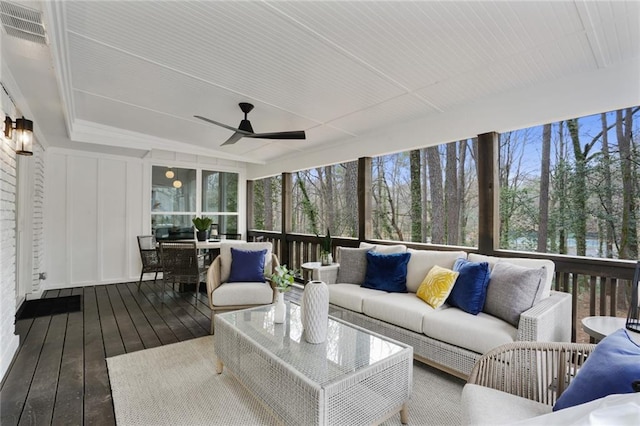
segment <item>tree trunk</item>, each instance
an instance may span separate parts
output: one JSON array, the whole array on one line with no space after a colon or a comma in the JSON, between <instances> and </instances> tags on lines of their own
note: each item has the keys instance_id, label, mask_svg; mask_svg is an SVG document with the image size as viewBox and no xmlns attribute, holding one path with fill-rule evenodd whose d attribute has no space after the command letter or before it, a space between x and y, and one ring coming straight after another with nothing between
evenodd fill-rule
<instances>
[{"instance_id":1,"label":"tree trunk","mask_svg":"<svg viewBox=\"0 0 640 426\"><path fill-rule=\"evenodd\" d=\"M609 144L608 139L608 127L606 113L602 113L601 120L603 133L602 140L602 172L604 180L604 184L602 201L604 209L604 251L605 258L613 258L613 251L614 231L615 227L613 213L613 196L611 174L611 161Z\"/></svg>"},{"instance_id":2,"label":"tree trunk","mask_svg":"<svg viewBox=\"0 0 640 426\"><path fill-rule=\"evenodd\" d=\"M273 200L272 187L274 179L270 177L263 180L264 192L264 222L265 230L272 231L274 226L273 205Z\"/></svg>"},{"instance_id":3,"label":"tree trunk","mask_svg":"<svg viewBox=\"0 0 640 426\"><path fill-rule=\"evenodd\" d=\"M550 156L551 134L551 124L546 124L543 126L542 145L541 172L540 183L539 210L539 226L537 248L537 252L547 252L548 229L549 193L550 169Z\"/></svg>"},{"instance_id":4,"label":"tree trunk","mask_svg":"<svg viewBox=\"0 0 640 426\"><path fill-rule=\"evenodd\" d=\"M421 172L422 185L421 187L423 204L422 209L422 221L421 242L427 242L427 238L430 233L429 216L428 216L430 209L428 199L428 177L427 154L427 150L424 148L420 150L421 152L421 156L422 174Z\"/></svg>"},{"instance_id":5,"label":"tree trunk","mask_svg":"<svg viewBox=\"0 0 640 426\"><path fill-rule=\"evenodd\" d=\"M411 227L411 242L421 242L422 238L422 210L421 187L421 175L420 152L419 150L410 150L410 197L411 203L410 207Z\"/></svg>"},{"instance_id":6,"label":"tree trunk","mask_svg":"<svg viewBox=\"0 0 640 426\"><path fill-rule=\"evenodd\" d=\"M445 199L447 222L447 245L458 245L459 221L458 184L457 179L457 146L456 142L451 142L446 145L446 162Z\"/></svg>"},{"instance_id":7,"label":"tree trunk","mask_svg":"<svg viewBox=\"0 0 640 426\"><path fill-rule=\"evenodd\" d=\"M345 181L345 188L346 216L347 236L356 237L358 236L358 200L356 195L357 193L357 181L358 165L357 161L353 161L346 163Z\"/></svg>"},{"instance_id":8,"label":"tree trunk","mask_svg":"<svg viewBox=\"0 0 640 426\"><path fill-rule=\"evenodd\" d=\"M466 196L465 192L466 188L466 178L465 174L466 160L466 154L468 147L468 140L461 140L459 143L458 188L459 217L459 235L458 244L462 245L466 245L466 225L467 221L466 208Z\"/></svg>"},{"instance_id":9,"label":"tree trunk","mask_svg":"<svg viewBox=\"0 0 640 426\"><path fill-rule=\"evenodd\" d=\"M575 163L575 170L573 178L572 205L573 208L571 213L573 220L573 224L572 228L576 242L576 255L581 256L586 256L586 233L587 213L586 209L587 195L586 181L587 169L587 165L586 152L583 153L580 141L578 119L567 120L567 124L573 147Z\"/></svg>"},{"instance_id":10,"label":"tree trunk","mask_svg":"<svg viewBox=\"0 0 640 426\"><path fill-rule=\"evenodd\" d=\"M334 194L334 187L333 170L333 166L325 166L324 169L326 183L324 192L326 209L326 228L335 231L334 224L335 226L335 217Z\"/></svg>"},{"instance_id":11,"label":"tree trunk","mask_svg":"<svg viewBox=\"0 0 640 426\"><path fill-rule=\"evenodd\" d=\"M430 190L432 207L431 236L431 244L445 244L445 219L442 174L442 170L439 149L436 145L427 148L427 158L429 173Z\"/></svg>"},{"instance_id":12,"label":"tree trunk","mask_svg":"<svg viewBox=\"0 0 640 426\"><path fill-rule=\"evenodd\" d=\"M631 108L624 110L624 117L622 110L616 111L617 122L616 123L616 130L619 148L622 175L623 199L620 251L619 257L623 259L638 259L638 251L637 230L635 212L636 208L635 191L636 186L634 180L632 157L631 152L632 111Z\"/></svg>"}]
</instances>

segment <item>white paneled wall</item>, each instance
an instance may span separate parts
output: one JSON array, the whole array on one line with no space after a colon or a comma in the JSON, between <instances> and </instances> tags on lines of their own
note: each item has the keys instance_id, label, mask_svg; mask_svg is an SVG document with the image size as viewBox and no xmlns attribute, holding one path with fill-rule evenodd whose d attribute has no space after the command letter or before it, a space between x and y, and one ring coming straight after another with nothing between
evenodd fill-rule
<instances>
[{"instance_id":1,"label":"white paneled wall","mask_svg":"<svg viewBox=\"0 0 640 426\"><path fill-rule=\"evenodd\" d=\"M34 153L32 159L34 163L33 192L33 213L32 217L33 251L33 272L31 293L36 294L41 294L41 284L39 274L43 271L44 243L44 173L45 167L44 152L39 144L34 144Z\"/></svg>"},{"instance_id":2,"label":"white paneled wall","mask_svg":"<svg viewBox=\"0 0 640 426\"><path fill-rule=\"evenodd\" d=\"M0 378L2 378L7 370L17 349L19 342L18 336L14 335L14 323L16 308L16 162L15 145L13 141L5 138L3 133L0 133L0 280ZM6 93L2 90L2 112L15 118L15 109Z\"/></svg>"},{"instance_id":3,"label":"white paneled wall","mask_svg":"<svg viewBox=\"0 0 640 426\"><path fill-rule=\"evenodd\" d=\"M143 204L148 203L149 196L143 189L144 162L140 159L99 155L65 150L49 149L45 174L45 225L47 288L56 288L121 282L137 278L141 267L135 236L149 232L149 220L142 218Z\"/></svg>"}]
</instances>

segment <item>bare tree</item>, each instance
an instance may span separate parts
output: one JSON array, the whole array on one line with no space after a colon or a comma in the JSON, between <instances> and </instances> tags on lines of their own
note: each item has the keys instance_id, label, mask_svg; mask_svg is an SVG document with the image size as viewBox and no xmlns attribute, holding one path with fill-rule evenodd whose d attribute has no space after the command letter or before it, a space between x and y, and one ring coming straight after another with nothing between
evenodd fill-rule
<instances>
[{"instance_id":1,"label":"bare tree","mask_svg":"<svg viewBox=\"0 0 640 426\"><path fill-rule=\"evenodd\" d=\"M616 129L621 163L623 194L623 201L620 250L619 257L625 259L638 259L638 254L637 228L635 212L636 208L635 184L634 179L631 145L632 127L632 118L633 112L631 108L624 110L624 116L622 110L616 111Z\"/></svg>"},{"instance_id":2,"label":"bare tree","mask_svg":"<svg viewBox=\"0 0 640 426\"><path fill-rule=\"evenodd\" d=\"M447 222L446 235L447 233L447 244L458 245L459 221L459 214L460 214L458 198L457 165L457 146L456 141L446 144L445 194L445 199Z\"/></svg>"},{"instance_id":3,"label":"bare tree","mask_svg":"<svg viewBox=\"0 0 640 426\"><path fill-rule=\"evenodd\" d=\"M429 171L430 192L432 209L431 234L431 243L436 244L441 244L445 243L445 218L441 160L438 146L431 146L427 148L427 159Z\"/></svg>"},{"instance_id":4,"label":"bare tree","mask_svg":"<svg viewBox=\"0 0 640 426\"><path fill-rule=\"evenodd\" d=\"M466 178L465 174L466 160L466 154L468 147L468 140L461 140L459 143L459 151L458 155L459 159L458 172L458 192L457 197L459 205L459 234L457 244L466 245L466 225L467 221L466 206Z\"/></svg>"},{"instance_id":5,"label":"bare tree","mask_svg":"<svg viewBox=\"0 0 640 426\"><path fill-rule=\"evenodd\" d=\"M550 158L551 136L551 124L546 124L543 126L542 143L541 168L540 184L539 207L539 223L537 247L537 252L547 252L549 209L549 194L550 172Z\"/></svg>"},{"instance_id":6,"label":"bare tree","mask_svg":"<svg viewBox=\"0 0 640 426\"><path fill-rule=\"evenodd\" d=\"M420 150L410 150L410 190L411 204L410 208L411 228L411 241L418 242L422 241L422 218L421 179Z\"/></svg>"},{"instance_id":7,"label":"bare tree","mask_svg":"<svg viewBox=\"0 0 640 426\"><path fill-rule=\"evenodd\" d=\"M347 229L346 236L356 237L358 233L358 212L357 181L358 165L357 161L347 162L346 164L344 192L344 197L346 204L346 227Z\"/></svg>"},{"instance_id":8,"label":"bare tree","mask_svg":"<svg viewBox=\"0 0 640 426\"><path fill-rule=\"evenodd\" d=\"M272 231L274 227L273 204L273 198L272 191L273 179L274 178L270 177L263 180L264 207L264 229Z\"/></svg>"}]
</instances>

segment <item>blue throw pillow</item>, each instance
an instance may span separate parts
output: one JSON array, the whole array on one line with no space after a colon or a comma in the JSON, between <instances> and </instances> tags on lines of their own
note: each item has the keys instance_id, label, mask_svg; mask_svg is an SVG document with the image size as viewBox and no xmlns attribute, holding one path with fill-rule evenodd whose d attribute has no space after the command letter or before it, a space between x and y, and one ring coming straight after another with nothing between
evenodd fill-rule
<instances>
[{"instance_id":1,"label":"blue throw pillow","mask_svg":"<svg viewBox=\"0 0 640 426\"><path fill-rule=\"evenodd\" d=\"M227 282L265 282L264 272L265 260L267 249L256 251L250 251L231 248L231 257L232 259L229 278L228 278Z\"/></svg>"},{"instance_id":2,"label":"blue throw pillow","mask_svg":"<svg viewBox=\"0 0 640 426\"><path fill-rule=\"evenodd\" d=\"M603 339L589 356L576 376L570 383L568 387L558 399L552 410L555 411L592 401L613 394L634 393L632 383L640 379L640 346L631 340L626 329L620 329Z\"/></svg>"},{"instance_id":3,"label":"blue throw pillow","mask_svg":"<svg viewBox=\"0 0 640 426\"><path fill-rule=\"evenodd\" d=\"M453 270L459 273L453 288L447 300L448 305L454 306L468 313L475 315L482 311L484 306L490 277L489 266L487 262L472 262L465 259L458 258L453 266Z\"/></svg>"},{"instance_id":4,"label":"blue throw pillow","mask_svg":"<svg viewBox=\"0 0 640 426\"><path fill-rule=\"evenodd\" d=\"M406 283L407 267L411 255L410 252L390 254L382 254L372 251L366 252L367 260L367 266L365 280L361 286L363 287L391 292L407 293Z\"/></svg>"}]
</instances>

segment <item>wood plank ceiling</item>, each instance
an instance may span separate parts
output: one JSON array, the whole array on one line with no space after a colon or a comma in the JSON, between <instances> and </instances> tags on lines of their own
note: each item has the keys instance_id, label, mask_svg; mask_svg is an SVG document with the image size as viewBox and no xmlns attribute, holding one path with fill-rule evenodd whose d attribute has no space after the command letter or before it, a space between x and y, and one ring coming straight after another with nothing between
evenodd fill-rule
<instances>
[{"instance_id":1,"label":"wood plank ceiling","mask_svg":"<svg viewBox=\"0 0 640 426\"><path fill-rule=\"evenodd\" d=\"M166 148L174 141L197 152L259 164L325 144L339 145L399 123L450 112L484 99L636 60L640 51L640 2L529 1L416 2L214 1L78 1L43 3L56 72L61 85L67 126L72 140L99 141L98 134L137 135L143 142L131 138L130 148ZM257 132L305 129L308 141L274 141L245 138L233 146L219 146L232 132L193 118L196 113L236 127L242 117L237 102L251 101L257 108L248 116Z\"/></svg>"}]
</instances>

